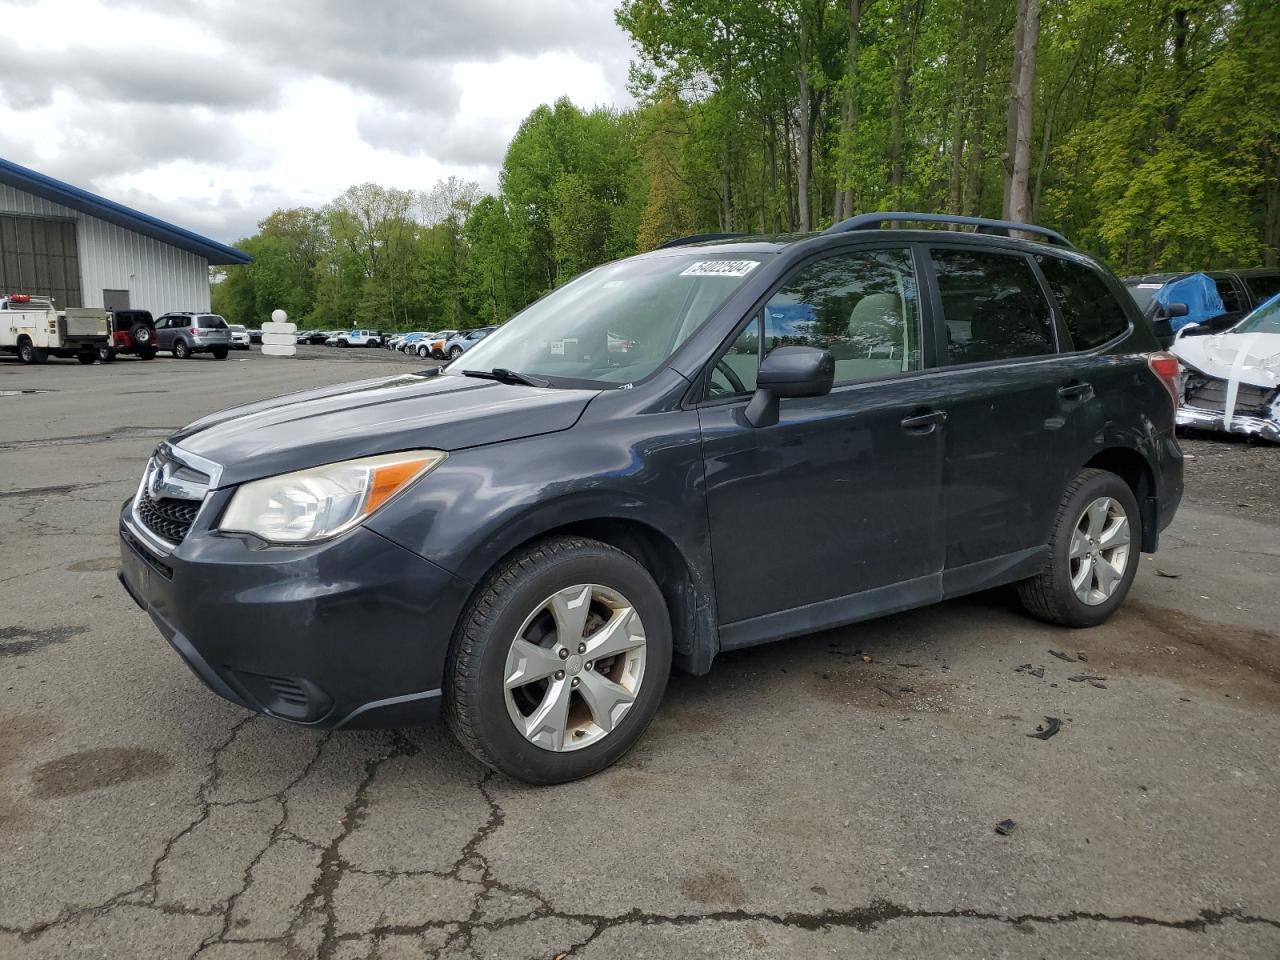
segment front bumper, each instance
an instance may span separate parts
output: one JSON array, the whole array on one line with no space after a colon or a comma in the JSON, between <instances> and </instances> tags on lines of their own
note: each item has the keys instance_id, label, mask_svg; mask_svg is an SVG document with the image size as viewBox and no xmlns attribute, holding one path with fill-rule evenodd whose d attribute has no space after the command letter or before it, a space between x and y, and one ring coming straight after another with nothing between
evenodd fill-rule
<instances>
[{"instance_id":1,"label":"front bumper","mask_svg":"<svg viewBox=\"0 0 1280 960\"><path fill-rule=\"evenodd\" d=\"M1177 425L1186 427L1232 433L1260 438L1273 442L1280 443L1280 420L1250 416L1234 415L1228 426L1224 413L1185 405L1179 407L1177 415Z\"/></svg>"},{"instance_id":2,"label":"front bumper","mask_svg":"<svg viewBox=\"0 0 1280 960\"><path fill-rule=\"evenodd\" d=\"M470 592L470 585L370 530L360 527L332 541L304 548L253 547L242 538L216 535L198 524L172 553L161 555L144 545L134 527L128 500L120 517L120 582L187 664L213 692L247 708L296 723L324 727L360 726L391 727L426 722L438 713L446 656L454 625Z\"/></svg>"}]
</instances>

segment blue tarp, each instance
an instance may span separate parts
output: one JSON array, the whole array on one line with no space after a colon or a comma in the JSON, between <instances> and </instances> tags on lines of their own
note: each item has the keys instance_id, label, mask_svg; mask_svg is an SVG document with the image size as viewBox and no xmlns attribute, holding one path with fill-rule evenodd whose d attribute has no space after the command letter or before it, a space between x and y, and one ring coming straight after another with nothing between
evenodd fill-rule
<instances>
[{"instance_id":1,"label":"blue tarp","mask_svg":"<svg viewBox=\"0 0 1280 960\"><path fill-rule=\"evenodd\" d=\"M1189 323L1200 323L1225 313L1225 308L1213 280L1203 273L1196 273L1168 283L1161 287L1153 297L1154 301L1163 307L1171 303L1180 302L1187 305L1187 316L1169 318L1174 333Z\"/></svg>"}]
</instances>

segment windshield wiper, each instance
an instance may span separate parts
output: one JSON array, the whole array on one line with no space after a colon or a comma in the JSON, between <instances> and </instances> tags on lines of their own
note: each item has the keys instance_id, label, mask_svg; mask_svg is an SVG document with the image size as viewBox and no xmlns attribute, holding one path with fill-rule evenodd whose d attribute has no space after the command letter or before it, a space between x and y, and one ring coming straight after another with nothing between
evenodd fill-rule
<instances>
[{"instance_id":1,"label":"windshield wiper","mask_svg":"<svg viewBox=\"0 0 1280 960\"><path fill-rule=\"evenodd\" d=\"M488 371L480 370L462 370L464 376L486 379L490 379L507 384L519 384L536 387L550 387L550 381L531 375L522 373L505 368L498 367Z\"/></svg>"}]
</instances>

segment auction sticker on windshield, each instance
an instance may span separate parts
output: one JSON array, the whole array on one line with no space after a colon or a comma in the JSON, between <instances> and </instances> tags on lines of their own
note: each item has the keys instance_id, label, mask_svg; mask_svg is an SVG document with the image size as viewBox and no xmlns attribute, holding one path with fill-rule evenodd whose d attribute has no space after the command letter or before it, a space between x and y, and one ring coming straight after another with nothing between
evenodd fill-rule
<instances>
[{"instance_id":1,"label":"auction sticker on windshield","mask_svg":"<svg viewBox=\"0 0 1280 960\"><path fill-rule=\"evenodd\" d=\"M685 269L679 276L715 276L731 278L739 278L744 277L758 265L758 261L750 260L715 260L695 262Z\"/></svg>"}]
</instances>

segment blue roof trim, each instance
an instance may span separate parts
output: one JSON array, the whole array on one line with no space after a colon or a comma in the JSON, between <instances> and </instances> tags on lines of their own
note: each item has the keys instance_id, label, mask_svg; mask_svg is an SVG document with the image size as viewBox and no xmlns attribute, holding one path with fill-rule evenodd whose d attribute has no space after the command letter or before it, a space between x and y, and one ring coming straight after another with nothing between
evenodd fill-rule
<instances>
[{"instance_id":1,"label":"blue roof trim","mask_svg":"<svg viewBox=\"0 0 1280 960\"><path fill-rule=\"evenodd\" d=\"M18 189L204 257L213 265L248 264L253 258L244 252L146 214L7 160L0 158L0 182Z\"/></svg>"}]
</instances>

